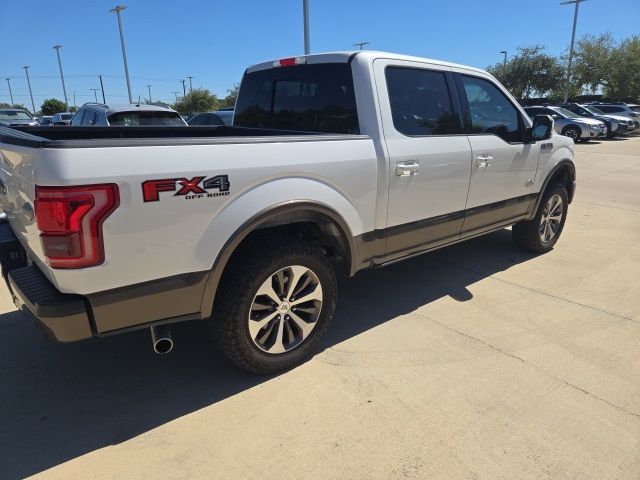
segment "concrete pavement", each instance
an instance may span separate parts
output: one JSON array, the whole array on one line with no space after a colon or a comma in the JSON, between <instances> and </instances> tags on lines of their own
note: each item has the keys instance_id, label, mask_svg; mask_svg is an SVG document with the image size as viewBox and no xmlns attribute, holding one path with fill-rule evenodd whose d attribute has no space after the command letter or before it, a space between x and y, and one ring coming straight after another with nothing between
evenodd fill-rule
<instances>
[{"instance_id":1,"label":"concrete pavement","mask_svg":"<svg viewBox=\"0 0 640 480\"><path fill-rule=\"evenodd\" d=\"M329 478L558 479L639 479L640 471L640 137L576 146L579 187L561 240L551 253L537 257L517 250L506 230L341 282L336 319L318 354L307 364L277 377L255 377L232 368L211 346L203 324L182 325L175 329L176 351L165 358L153 355L147 331L71 345L48 344L13 308L3 285L0 294L0 457L0 478L154 478L325 479Z\"/></svg>"}]
</instances>

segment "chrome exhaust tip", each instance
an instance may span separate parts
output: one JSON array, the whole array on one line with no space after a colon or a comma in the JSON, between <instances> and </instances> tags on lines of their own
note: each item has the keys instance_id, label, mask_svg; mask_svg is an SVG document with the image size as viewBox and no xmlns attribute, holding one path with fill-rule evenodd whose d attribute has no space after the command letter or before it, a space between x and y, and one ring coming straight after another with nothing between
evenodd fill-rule
<instances>
[{"instance_id":1,"label":"chrome exhaust tip","mask_svg":"<svg viewBox=\"0 0 640 480\"><path fill-rule=\"evenodd\" d=\"M160 354L166 354L170 352L173 348L173 341L169 325L161 325L159 326L155 326L150 328L153 348L155 353Z\"/></svg>"}]
</instances>

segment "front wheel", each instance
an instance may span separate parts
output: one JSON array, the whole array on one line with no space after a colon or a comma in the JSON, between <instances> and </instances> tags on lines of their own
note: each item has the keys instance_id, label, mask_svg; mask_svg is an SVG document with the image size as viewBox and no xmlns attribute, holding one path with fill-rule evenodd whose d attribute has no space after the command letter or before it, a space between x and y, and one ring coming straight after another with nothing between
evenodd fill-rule
<instances>
[{"instance_id":1,"label":"front wheel","mask_svg":"<svg viewBox=\"0 0 640 480\"><path fill-rule=\"evenodd\" d=\"M562 130L562 135L572 138L575 142L579 141L581 136L581 131L577 126L571 125L566 127Z\"/></svg>"},{"instance_id":2,"label":"front wheel","mask_svg":"<svg viewBox=\"0 0 640 480\"><path fill-rule=\"evenodd\" d=\"M336 275L332 264L319 247L287 238L269 239L254 245L232 263L221 284L211 322L211 331L214 339L224 354L239 367L255 373L273 373L291 368L303 362L311 356L314 348L331 323L335 308L337 293Z\"/></svg>"},{"instance_id":3,"label":"front wheel","mask_svg":"<svg viewBox=\"0 0 640 480\"><path fill-rule=\"evenodd\" d=\"M546 191L541 201L535 216L532 220L519 222L512 227L512 232L515 243L521 248L527 251L535 253L545 253L551 250L558 240L561 234L566 220L568 205L568 194L565 186L561 184L557 184Z\"/></svg>"}]
</instances>

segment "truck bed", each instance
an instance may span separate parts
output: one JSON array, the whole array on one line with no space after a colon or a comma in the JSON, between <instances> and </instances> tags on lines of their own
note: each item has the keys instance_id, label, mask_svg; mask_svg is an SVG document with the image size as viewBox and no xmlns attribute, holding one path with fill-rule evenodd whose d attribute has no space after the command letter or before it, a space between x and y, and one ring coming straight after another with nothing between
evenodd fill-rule
<instances>
[{"instance_id":1,"label":"truck bed","mask_svg":"<svg viewBox=\"0 0 640 480\"><path fill-rule=\"evenodd\" d=\"M328 140L345 139L345 137L362 137L358 135L334 134L226 126L189 126L116 127L68 126L36 126L12 127L0 126L0 143L35 148L77 148L118 146L185 145L200 145L222 143L251 143L272 142L274 136L283 137L277 140L293 139L297 141L312 140Z\"/></svg>"}]
</instances>

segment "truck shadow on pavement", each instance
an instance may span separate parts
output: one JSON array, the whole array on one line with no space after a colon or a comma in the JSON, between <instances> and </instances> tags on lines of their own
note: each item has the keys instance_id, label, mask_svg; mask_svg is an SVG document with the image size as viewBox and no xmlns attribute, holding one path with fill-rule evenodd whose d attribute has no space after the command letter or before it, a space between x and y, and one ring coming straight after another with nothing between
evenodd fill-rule
<instances>
[{"instance_id":1,"label":"truck shadow on pavement","mask_svg":"<svg viewBox=\"0 0 640 480\"><path fill-rule=\"evenodd\" d=\"M203 322L179 325L174 329L175 351L164 357L153 354L148 331L65 345L50 343L16 311L0 315L0 329L3 341L0 356L0 477L4 479L24 478L98 449L120 443L165 423L225 399L273 378L248 374L234 367L214 349ZM355 278L341 281L338 306L333 325L322 343L322 349L327 348L445 296L464 301L472 298L468 286L484 278L535 257L519 250L512 243L510 230L502 230L489 235L378 270L359 273Z\"/></svg>"}]
</instances>

